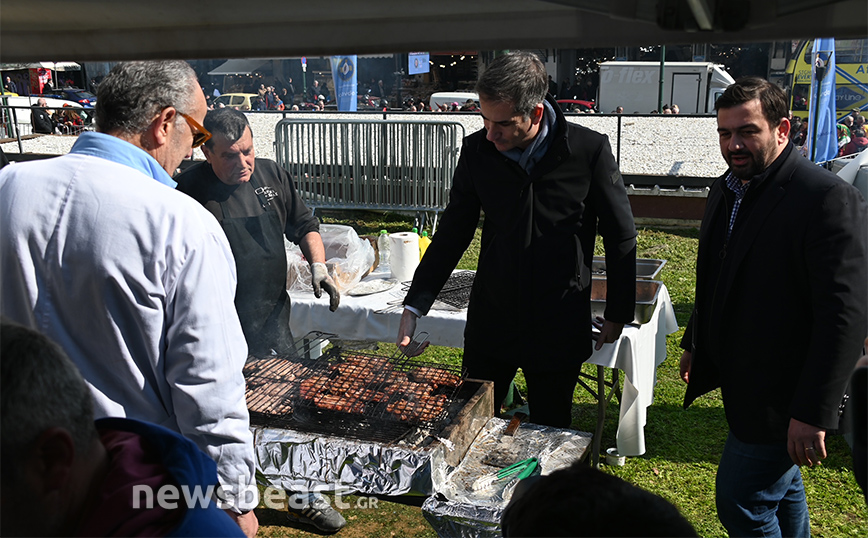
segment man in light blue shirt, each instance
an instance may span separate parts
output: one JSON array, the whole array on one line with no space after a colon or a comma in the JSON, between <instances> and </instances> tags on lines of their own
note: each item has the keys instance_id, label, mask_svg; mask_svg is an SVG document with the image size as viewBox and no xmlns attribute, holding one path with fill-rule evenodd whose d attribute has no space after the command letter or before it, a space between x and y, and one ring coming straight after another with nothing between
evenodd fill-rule
<instances>
[{"instance_id":1,"label":"man in light blue shirt","mask_svg":"<svg viewBox=\"0 0 868 538\"><path fill-rule=\"evenodd\" d=\"M4 167L0 177L0 271L2 278L0 313L16 322L42 332L60 345L79 369L92 391L96 417L125 417L162 425L192 440L215 461L227 502L224 507L249 537L256 533L253 451L242 370L248 352L233 303L236 285L235 265L226 237L214 217L192 199L174 189L173 173L184 157L210 137L201 124L206 113L205 99L192 69L183 61L122 63L115 66L98 88L96 132L82 134L67 156Z\"/></svg>"}]
</instances>

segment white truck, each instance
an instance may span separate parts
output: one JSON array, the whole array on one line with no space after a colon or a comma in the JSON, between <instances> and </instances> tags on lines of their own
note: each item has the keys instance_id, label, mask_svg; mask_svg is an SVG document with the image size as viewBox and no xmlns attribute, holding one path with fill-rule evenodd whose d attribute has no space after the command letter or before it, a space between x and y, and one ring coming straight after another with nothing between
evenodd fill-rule
<instances>
[{"instance_id":1,"label":"white truck","mask_svg":"<svg viewBox=\"0 0 868 538\"><path fill-rule=\"evenodd\" d=\"M615 111L617 106L622 106L625 113L648 113L658 108L659 72L660 62L635 62L613 61L600 63L600 77L598 101L600 113L609 113ZM698 114L713 113L716 100L734 80L725 70L722 65L709 62L665 62L664 70L663 104L678 104L680 114Z\"/></svg>"}]
</instances>

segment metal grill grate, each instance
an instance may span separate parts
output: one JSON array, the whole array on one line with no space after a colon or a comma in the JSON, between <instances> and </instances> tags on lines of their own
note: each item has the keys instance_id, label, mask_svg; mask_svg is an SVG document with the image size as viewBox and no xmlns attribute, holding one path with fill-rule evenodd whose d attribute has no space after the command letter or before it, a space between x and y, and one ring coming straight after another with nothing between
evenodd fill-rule
<instances>
[{"instance_id":1,"label":"metal grill grate","mask_svg":"<svg viewBox=\"0 0 868 538\"><path fill-rule=\"evenodd\" d=\"M255 425L285 427L305 431L372 441L393 442L420 428L433 428L443 419L462 381L462 371L458 368L405 358L392 358L367 352L349 351L333 348L321 357L312 361L288 357L251 358L245 368L248 406Z\"/></svg>"},{"instance_id":2,"label":"metal grill grate","mask_svg":"<svg viewBox=\"0 0 868 538\"><path fill-rule=\"evenodd\" d=\"M460 271L452 273L435 299L456 308L467 308L469 302L470 294L476 273L473 271ZM412 282L408 281L402 283L405 292L408 291Z\"/></svg>"},{"instance_id":3,"label":"metal grill grate","mask_svg":"<svg viewBox=\"0 0 868 538\"><path fill-rule=\"evenodd\" d=\"M459 309L468 308L471 290L470 286L453 290L445 293L441 292L436 299Z\"/></svg>"}]
</instances>

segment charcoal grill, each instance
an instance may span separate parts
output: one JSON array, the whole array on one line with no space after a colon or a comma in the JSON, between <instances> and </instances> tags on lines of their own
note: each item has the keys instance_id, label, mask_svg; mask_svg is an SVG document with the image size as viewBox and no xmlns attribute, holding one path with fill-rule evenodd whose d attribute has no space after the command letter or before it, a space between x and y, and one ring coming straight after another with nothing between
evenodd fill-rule
<instances>
[{"instance_id":1,"label":"charcoal grill","mask_svg":"<svg viewBox=\"0 0 868 538\"><path fill-rule=\"evenodd\" d=\"M459 271L451 274L449 278L436 297L437 300L459 309L467 308L469 302L470 294L476 273L473 271ZM401 283L405 292L409 291L411 281Z\"/></svg>"},{"instance_id":2,"label":"charcoal grill","mask_svg":"<svg viewBox=\"0 0 868 538\"><path fill-rule=\"evenodd\" d=\"M397 442L411 432L423 429L434 429L445 416L463 380L463 373L460 368L416 360L403 355L387 356L370 352L348 351L335 346L316 359L305 359L294 356L251 357L245 367L248 405L252 424L259 426L287 428L296 430L386 443Z\"/></svg>"}]
</instances>

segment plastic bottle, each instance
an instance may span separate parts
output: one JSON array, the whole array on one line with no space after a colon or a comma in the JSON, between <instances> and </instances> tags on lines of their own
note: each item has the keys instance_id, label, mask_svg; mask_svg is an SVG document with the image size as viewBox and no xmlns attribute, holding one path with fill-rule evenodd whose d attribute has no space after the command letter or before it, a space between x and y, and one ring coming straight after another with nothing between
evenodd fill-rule
<instances>
[{"instance_id":1,"label":"plastic bottle","mask_svg":"<svg viewBox=\"0 0 868 538\"><path fill-rule=\"evenodd\" d=\"M390 255L390 244L388 231L384 229L380 231L380 233L377 239L377 245L379 253L379 265L385 267L389 267Z\"/></svg>"},{"instance_id":2,"label":"plastic bottle","mask_svg":"<svg viewBox=\"0 0 868 538\"><path fill-rule=\"evenodd\" d=\"M431 243L431 239L428 236L427 231L423 231L420 238L419 242L420 252L420 259L423 257L427 249Z\"/></svg>"}]
</instances>

